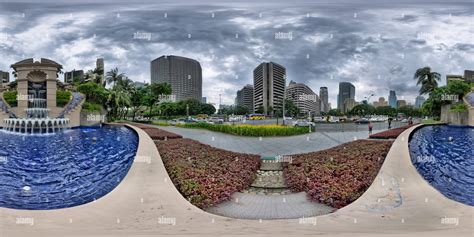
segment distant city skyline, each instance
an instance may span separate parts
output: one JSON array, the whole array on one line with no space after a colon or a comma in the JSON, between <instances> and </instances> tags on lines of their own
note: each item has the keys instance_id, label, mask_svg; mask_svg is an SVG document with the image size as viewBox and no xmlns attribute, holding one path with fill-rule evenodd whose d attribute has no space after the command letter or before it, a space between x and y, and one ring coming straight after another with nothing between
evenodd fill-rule
<instances>
[{"instance_id":1,"label":"distant city skyline","mask_svg":"<svg viewBox=\"0 0 474 237\"><path fill-rule=\"evenodd\" d=\"M417 68L429 66L444 77L448 74L461 75L474 64L474 45L471 41L473 18L468 3L438 3L426 4L419 0L415 3L394 4L360 0L356 3L312 3L308 1L260 3L223 3L215 1L205 6L186 1L162 3L96 4L92 7L77 0L74 4L57 1L43 4L35 3L0 3L0 70L11 72L10 65L25 58L50 58L64 65L64 71L94 69L96 58L104 58L106 71L117 67L131 79L138 82L150 82L149 62L162 55L178 55L195 59L201 63L202 69L203 97L207 97L207 101L217 105L221 94L223 104L233 104L236 91L253 81L252 69L260 63L274 60L287 68L287 81L292 80L306 84L315 91L321 87L328 87L328 104L337 105L338 82L351 82L356 88L355 101L361 101L373 92L375 98L382 96L386 97L390 90L396 91L399 99L413 102L418 94L418 87L412 75Z\"/></svg>"}]
</instances>

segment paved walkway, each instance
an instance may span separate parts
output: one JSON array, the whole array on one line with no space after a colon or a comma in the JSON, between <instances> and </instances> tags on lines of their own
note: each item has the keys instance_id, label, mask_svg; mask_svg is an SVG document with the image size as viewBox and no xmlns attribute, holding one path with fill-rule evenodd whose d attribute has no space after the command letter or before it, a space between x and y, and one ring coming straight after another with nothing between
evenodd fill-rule
<instances>
[{"instance_id":1,"label":"paved walkway","mask_svg":"<svg viewBox=\"0 0 474 237\"><path fill-rule=\"evenodd\" d=\"M304 153L322 150L355 140L368 138L368 131L323 132L317 132L301 135L285 137L249 137L237 136L201 129L190 129L171 126L159 126L160 129L166 130L200 142L206 144L219 148L236 152L256 154L263 156L268 156L287 155ZM383 130L374 130L373 133L376 133Z\"/></svg>"},{"instance_id":2,"label":"paved walkway","mask_svg":"<svg viewBox=\"0 0 474 237\"><path fill-rule=\"evenodd\" d=\"M326 205L308 201L304 192L281 195L266 195L246 193L236 193L232 196L232 200L206 210L211 213L223 216L241 219L260 219L264 220L277 219L287 219L318 216L330 213L336 210Z\"/></svg>"}]
</instances>

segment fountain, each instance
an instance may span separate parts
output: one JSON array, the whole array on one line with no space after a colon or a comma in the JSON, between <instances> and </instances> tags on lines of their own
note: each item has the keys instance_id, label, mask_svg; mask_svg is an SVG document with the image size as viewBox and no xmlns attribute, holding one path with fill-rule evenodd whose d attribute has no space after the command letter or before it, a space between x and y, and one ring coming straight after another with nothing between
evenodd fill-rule
<instances>
[{"instance_id":1,"label":"fountain","mask_svg":"<svg viewBox=\"0 0 474 237\"><path fill-rule=\"evenodd\" d=\"M31 58L17 63L12 66L18 75L17 95L18 107L9 109L0 99L1 110L9 116L3 119L3 129L10 132L33 134L34 133L54 133L71 127L69 118L65 118L65 114L72 110L73 106L76 107L83 98L75 93L73 97L75 103L71 103L59 113L60 108L56 107L56 87L57 75L60 71L62 66L53 61L46 59L41 59L41 61L35 61ZM53 112L54 116L49 116Z\"/></svg>"}]
</instances>

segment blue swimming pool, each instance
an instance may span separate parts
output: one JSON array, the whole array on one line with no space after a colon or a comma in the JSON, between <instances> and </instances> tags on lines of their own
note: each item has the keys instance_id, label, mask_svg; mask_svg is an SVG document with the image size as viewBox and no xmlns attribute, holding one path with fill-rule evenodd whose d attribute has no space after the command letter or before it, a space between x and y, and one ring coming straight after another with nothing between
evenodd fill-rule
<instances>
[{"instance_id":1,"label":"blue swimming pool","mask_svg":"<svg viewBox=\"0 0 474 237\"><path fill-rule=\"evenodd\" d=\"M409 145L411 159L420 174L433 186L450 199L470 205L474 207L474 151L473 147L474 141L474 127L464 126L458 126L438 125L436 126L426 126L416 130L411 139Z\"/></svg>"},{"instance_id":2,"label":"blue swimming pool","mask_svg":"<svg viewBox=\"0 0 474 237\"><path fill-rule=\"evenodd\" d=\"M113 190L122 180L126 175L131 166L138 147L138 137L135 131L123 126L104 126L100 128L79 128L66 130L55 134L41 135L32 134L24 135L14 134L0 130L0 207L5 207L19 209L53 209L71 207L87 203L98 199Z\"/></svg>"}]
</instances>

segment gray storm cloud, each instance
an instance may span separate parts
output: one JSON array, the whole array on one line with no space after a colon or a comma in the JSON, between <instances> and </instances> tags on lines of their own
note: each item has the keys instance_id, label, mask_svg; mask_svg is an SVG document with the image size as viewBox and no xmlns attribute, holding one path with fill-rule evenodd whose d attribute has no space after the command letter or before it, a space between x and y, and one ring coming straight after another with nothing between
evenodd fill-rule
<instances>
[{"instance_id":1,"label":"gray storm cloud","mask_svg":"<svg viewBox=\"0 0 474 237\"><path fill-rule=\"evenodd\" d=\"M66 70L77 69L91 69L97 57L105 57L107 69L117 66L134 81L149 81L149 62L162 55L172 54L195 58L201 62L203 69L203 94L210 102L218 103L220 93L224 103L232 103L237 90L252 81L252 71L261 61L274 61L287 67L288 80L307 83L317 93L320 86L328 86L330 101L335 107L338 81L352 81L356 86L356 99L361 100L371 92L378 96L388 96L388 90L397 90L397 94L413 101L418 90L411 76L418 67L429 66L442 74L461 74L463 70L474 65L472 37L474 30L470 24L474 19L465 3L448 4L371 4L365 1L358 4L314 4L302 1L290 6L279 2L261 4L217 3L212 1L205 5L192 5L183 3L163 4L122 4L50 3L46 4L0 3L0 70L7 70L10 64L27 57L47 57L62 63ZM138 35L148 35L151 37L135 37Z\"/></svg>"}]
</instances>

